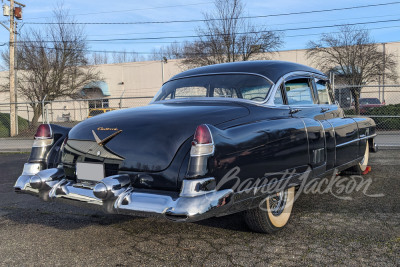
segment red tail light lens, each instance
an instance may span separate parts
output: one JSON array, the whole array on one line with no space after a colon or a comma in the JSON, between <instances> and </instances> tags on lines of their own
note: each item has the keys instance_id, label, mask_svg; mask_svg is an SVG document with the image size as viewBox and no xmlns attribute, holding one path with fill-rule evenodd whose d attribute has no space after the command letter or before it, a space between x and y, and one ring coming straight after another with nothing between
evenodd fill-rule
<instances>
[{"instance_id":1,"label":"red tail light lens","mask_svg":"<svg viewBox=\"0 0 400 267\"><path fill-rule=\"evenodd\" d=\"M197 127L194 137L193 143L192 143L193 145L200 144L212 144L213 142L210 130L209 129L206 125L202 124Z\"/></svg>"},{"instance_id":2,"label":"red tail light lens","mask_svg":"<svg viewBox=\"0 0 400 267\"><path fill-rule=\"evenodd\" d=\"M33 142L33 147L44 147L52 145L54 140L53 140L51 127L50 126L49 124L41 124L38 128L36 133L34 137L35 137L34 144Z\"/></svg>"},{"instance_id":3,"label":"red tail light lens","mask_svg":"<svg viewBox=\"0 0 400 267\"><path fill-rule=\"evenodd\" d=\"M36 133L34 137L36 138L34 139L43 139L50 138L52 137L51 128L49 124L41 124L38 128Z\"/></svg>"},{"instance_id":4,"label":"red tail light lens","mask_svg":"<svg viewBox=\"0 0 400 267\"><path fill-rule=\"evenodd\" d=\"M192 142L192 145L190 153L192 157L201 156L212 155L214 152L215 147L213 141L212 135L208 126L203 124L198 126L194 135L194 138Z\"/></svg>"}]
</instances>

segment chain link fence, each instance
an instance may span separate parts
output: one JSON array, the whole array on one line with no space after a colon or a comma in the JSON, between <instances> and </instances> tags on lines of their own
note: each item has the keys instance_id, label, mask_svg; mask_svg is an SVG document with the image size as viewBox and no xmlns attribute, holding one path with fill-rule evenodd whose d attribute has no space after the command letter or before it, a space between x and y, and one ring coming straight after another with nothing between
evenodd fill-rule
<instances>
[{"instance_id":1,"label":"chain link fence","mask_svg":"<svg viewBox=\"0 0 400 267\"><path fill-rule=\"evenodd\" d=\"M153 96L144 96L140 97L109 98L95 99L81 99L67 100L47 101L34 103L28 102L21 102L17 103L18 124L18 135L10 139L10 103L0 103L0 146L4 146L8 140L25 139L32 139L36 130L37 124L33 123L35 115L38 118L37 123L50 123L57 124L62 126L71 127L84 120L89 116L90 112L94 110L98 113L105 112L116 109L122 109L143 106L147 105L151 100ZM373 118L377 125L378 135L385 135L390 137L396 144L400 142L400 85L370 85L361 87L360 91L360 109L361 115L367 116ZM347 115L355 115L354 99L351 92L359 86L347 85L334 86L334 93L336 102L342 107Z\"/></svg>"},{"instance_id":2,"label":"chain link fence","mask_svg":"<svg viewBox=\"0 0 400 267\"><path fill-rule=\"evenodd\" d=\"M378 134L382 134L399 135L400 133L400 85L370 85L361 87L352 85L341 85L339 86L335 86L334 93L336 102L339 104L347 115L356 115L355 110L355 103L352 91L359 91L359 110L361 115L373 118L376 123ZM400 136L399 136L399 143L400 141Z\"/></svg>"},{"instance_id":3,"label":"chain link fence","mask_svg":"<svg viewBox=\"0 0 400 267\"><path fill-rule=\"evenodd\" d=\"M109 98L95 99L85 99L63 100L36 102L21 102L17 103L18 124L17 135L15 138L32 138L36 131L38 123L50 123L68 127L72 127L78 123L88 118L89 115L96 115L113 110L130 108L148 105L152 98L151 96L146 96L142 97ZM0 103L0 138L5 138L10 136L10 103ZM37 123L35 123L35 118L37 118Z\"/></svg>"}]
</instances>

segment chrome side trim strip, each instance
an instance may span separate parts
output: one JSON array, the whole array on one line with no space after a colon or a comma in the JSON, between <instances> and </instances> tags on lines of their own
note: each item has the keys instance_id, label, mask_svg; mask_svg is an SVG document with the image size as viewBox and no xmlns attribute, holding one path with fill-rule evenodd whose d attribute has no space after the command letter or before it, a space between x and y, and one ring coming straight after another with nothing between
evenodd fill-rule
<instances>
[{"instance_id":1,"label":"chrome side trim strip","mask_svg":"<svg viewBox=\"0 0 400 267\"><path fill-rule=\"evenodd\" d=\"M361 140L373 138L377 136L377 134L375 134L371 135L358 138Z\"/></svg>"},{"instance_id":2,"label":"chrome side trim strip","mask_svg":"<svg viewBox=\"0 0 400 267\"><path fill-rule=\"evenodd\" d=\"M372 138L376 136L376 134L374 134L372 135L367 136L360 138L359 138L343 143L336 146L336 147L340 147L348 145L352 143L360 141L366 139Z\"/></svg>"}]
</instances>

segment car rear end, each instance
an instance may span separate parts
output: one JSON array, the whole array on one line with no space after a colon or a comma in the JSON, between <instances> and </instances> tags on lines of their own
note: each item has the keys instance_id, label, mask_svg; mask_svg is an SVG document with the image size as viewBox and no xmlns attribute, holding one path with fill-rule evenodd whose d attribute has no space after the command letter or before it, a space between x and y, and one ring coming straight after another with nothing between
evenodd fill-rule
<instances>
[{"instance_id":1,"label":"car rear end","mask_svg":"<svg viewBox=\"0 0 400 267\"><path fill-rule=\"evenodd\" d=\"M16 192L32 194L38 196L45 201L66 201L71 204L88 206L92 208L99 208L108 213L113 213L144 216L158 216L177 221L195 221L222 214L227 211L231 204L232 190L227 189L218 191L215 190L216 183L214 177L185 177L180 183L179 189L171 190L163 190L152 188L146 188L145 184L166 173L160 172L125 172L118 168L123 158L111 152L106 148L100 149L99 161L92 160L88 161L84 157L90 158L90 146L94 146L93 142L85 144L83 140L78 146L74 140L67 138L65 134L56 138L57 134L52 130L58 126L46 125L40 125L35 136L35 142L30 161L25 165L23 173L18 179L14 187ZM215 147L209 125L202 124L197 127L193 136L182 145L182 150L176 158L176 162L172 162L168 168L175 169L182 166L182 162L186 162L192 171L200 166L204 166L214 152ZM61 156L60 162L57 166L51 165L49 158ZM87 154L83 155L80 151L85 145ZM54 156L52 150L57 151ZM186 174L187 168L183 167ZM183 149L188 151L183 153Z\"/></svg>"}]
</instances>

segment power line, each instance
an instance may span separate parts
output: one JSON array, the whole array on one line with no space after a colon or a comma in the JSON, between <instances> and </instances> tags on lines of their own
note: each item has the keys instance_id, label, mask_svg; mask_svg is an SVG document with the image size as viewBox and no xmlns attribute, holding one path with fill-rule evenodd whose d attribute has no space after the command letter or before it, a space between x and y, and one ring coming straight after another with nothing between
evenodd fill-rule
<instances>
[{"instance_id":1,"label":"power line","mask_svg":"<svg viewBox=\"0 0 400 267\"><path fill-rule=\"evenodd\" d=\"M399 14L394 14L396 15L390 15L370 16L353 18L341 19L324 20L310 21L304 21L287 23L271 24L256 25L255 27L278 26L292 24L297 24L295 25L301 24L305 24L321 22L340 21L348 20L367 19L375 18L399 16ZM86 35L89 36L110 36L131 35L140 35L149 34L170 33L175 33L190 32L194 31L191 28L190 30L186 30L182 31L183 30L173 31L167 31L147 32L131 32L125 33L105 34L98 34L92 35L93 34Z\"/></svg>"},{"instance_id":2,"label":"power line","mask_svg":"<svg viewBox=\"0 0 400 267\"><path fill-rule=\"evenodd\" d=\"M76 16L91 15L104 14L115 13L119 13L135 11L149 10L160 9L176 7L192 6L199 5L203 5L212 3L214 2L204 2L202 3L197 3L187 4L177 5L163 6L146 8L134 9L115 10L111 11L98 12L88 13L73 14L70 16ZM30 18L24 20L30 20L48 18L53 18L51 17L33 17L35 18Z\"/></svg>"},{"instance_id":3,"label":"power line","mask_svg":"<svg viewBox=\"0 0 400 267\"><path fill-rule=\"evenodd\" d=\"M52 24L68 24L91 25L123 25L146 24L158 24L181 23L189 23L198 22L213 21L224 20L220 18L215 18L213 19L204 19L182 20L160 21L129 22L67 22L63 23L55 22L26 22L25 24L43 25ZM262 18L271 17L286 16L315 13L330 12L335 11L348 10L373 7L400 4L400 0L396 2L394 2L375 4L365 5L349 7L328 9L308 11L296 12L285 13L264 15L252 16L247 16L239 17L238 19Z\"/></svg>"},{"instance_id":4,"label":"power line","mask_svg":"<svg viewBox=\"0 0 400 267\"><path fill-rule=\"evenodd\" d=\"M89 42L105 42L128 41L134 41L153 40L174 39L193 38L202 37L206 37L211 36L206 34L204 35L197 35L175 36L161 36L151 37L129 38L124 38L102 39L92 39L86 40ZM400 19L393 19L389 20L382 20L378 21L360 22L355 23L337 24L331 25L315 26L305 27L291 28L274 30L277 32L295 31L302 30L318 29L327 28L331 28L345 26L351 26L371 24L384 23L392 22L396 22L400 21ZM243 32L237 33L239 35L247 34L251 34L266 33L271 31L251 31L247 32ZM21 43L37 42L35 41L18 41ZM51 43L55 41L49 41L45 40L40 42Z\"/></svg>"},{"instance_id":5,"label":"power line","mask_svg":"<svg viewBox=\"0 0 400 267\"><path fill-rule=\"evenodd\" d=\"M64 48L61 50L70 51L78 51L90 53L101 53L122 54L128 54L141 55L145 55L154 54L154 52L145 52L125 51L101 50L81 49L72 49ZM297 35L285 36L289 38L298 37L310 36L317 35L321 35L319 34L300 34L302 35ZM400 28L400 26L391 26L387 27L381 27L366 29L369 30L375 30L391 28ZM46 49L53 50L57 50L59 49L54 47L38 46L32 46L35 48ZM328 34L336 33L340 33L338 32L329 32ZM400 42L400 41L389 41L392 42ZM196 53L190 53L193 54L198 54Z\"/></svg>"},{"instance_id":6,"label":"power line","mask_svg":"<svg viewBox=\"0 0 400 267\"><path fill-rule=\"evenodd\" d=\"M321 35L321 33L316 33L312 34L306 34L292 35L288 35L284 37L286 38L301 37L308 36ZM383 29L396 28L400 28L400 24L399 26L389 26L383 27L369 28L365 30L378 30ZM328 32L330 33L326 33L326 34L341 33L339 32Z\"/></svg>"}]
</instances>

